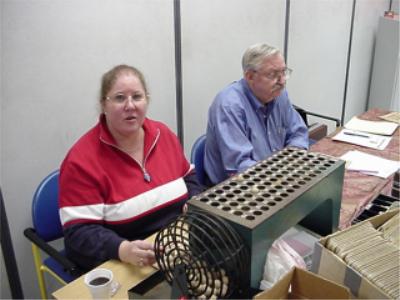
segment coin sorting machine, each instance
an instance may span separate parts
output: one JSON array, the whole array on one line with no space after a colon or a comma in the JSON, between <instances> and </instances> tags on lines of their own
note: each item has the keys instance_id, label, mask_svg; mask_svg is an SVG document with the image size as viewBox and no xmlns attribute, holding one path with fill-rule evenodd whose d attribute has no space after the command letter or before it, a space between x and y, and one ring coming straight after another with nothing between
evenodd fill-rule
<instances>
[{"instance_id":1,"label":"coin sorting machine","mask_svg":"<svg viewBox=\"0 0 400 300\"><path fill-rule=\"evenodd\" d=\"M188 209L202 209L222 217L241 235L249 249L251 257L250 268L248 278L243 278L253 290L258 290L263 271L267 253L273 242L292 226L299 224L321 235L327 235L337 230L339 220L344 172L344 161L325 155L292 148L285 148L243 172L232 177L200 194L188 201Z\"/></svg>"}]
</instances>

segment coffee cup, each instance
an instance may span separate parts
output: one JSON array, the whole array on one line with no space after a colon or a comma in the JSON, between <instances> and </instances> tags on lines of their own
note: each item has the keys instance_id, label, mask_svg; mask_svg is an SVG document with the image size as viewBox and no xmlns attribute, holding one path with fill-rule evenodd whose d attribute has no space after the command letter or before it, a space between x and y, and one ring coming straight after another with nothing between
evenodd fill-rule
<instances>
[{"instance_id":1,"label":"coffee cup","mask_svg":"<svg viewBox=\"0 0 400 300\"><path fill-rule=\"evenodd\" d=\"M84 280L85 284L89 289L93 299L109 299L114 292L115 286L113 282L113 272L110 270L102 268L98 268L91 271L85 275Z\"/></svg>"}]
</instances>

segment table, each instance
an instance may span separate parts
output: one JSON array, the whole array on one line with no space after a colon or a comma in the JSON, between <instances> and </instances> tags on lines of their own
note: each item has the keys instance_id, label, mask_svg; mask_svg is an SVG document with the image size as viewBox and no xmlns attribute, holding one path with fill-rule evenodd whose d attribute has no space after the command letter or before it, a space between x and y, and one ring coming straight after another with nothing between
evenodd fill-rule
<instances>
[{"instance_id":1,"label":"table","mask_svg":"<svg viewBox=\"0 0 400 300\"><path fill-rule=\"evenodd\" d=\"M351 225L351 221L363 210L366 205L376 197L379 193L390 194L393 180L393 176L387 179L383 179L375 176L370 176L355 172L345 171L340 219L340 223L339 227L342 229ZM394 134L393 138L385 150L381 151L350 144L334 141L330 138L336 134L336 132L324 138L312 146L310 150L312 151L339 157L350 150L358 150L392 160L399 160L400 134L399 127ZM112 299L128 299L128 290L155 272L156 268L148 267L143 268L131 265L115 260L111 260L104 263L98 267L107 268L113 271L116 279L122 286ZM90 293L83 281L83 275L77 279L53 293L53 296L57 299L90 299ZM373 109L360 116L360 118L368 120L381 120L377 117L390 112L385 110ZM154 235L148 240L154 240Z\"/></svg>"},{"instance_id":2,"label":"table","mask_svg":"<svg viewBox=\"0 0 400 300\"><path fill-rule=\"evenodd\" d=\"M349 227L351 223L372 200L380 193L390 195L393 182L393 176L386 179L374 176L371 176L356 172L345 171L342 196L342 201L339 225L339 229L343 229ZM351 150L357 150L384 158L399 161L400 157L400 129L397 128L389 145L382 151L332 140L332 138L340 129L319 141L315 144L311 146L311 151L331 155L335 157L339 157ZM360 119L375 121L382 120L378 117L391 111L379 109L372 109L359 116Z\"/></svg>"},{"instance_id":3,"label":"table","mask_svg":"<svg viewBox=\"0 0 400 300\"><path fill-rule=\"evenodd\" d=\"M113 272L115 280L119 282L121 286L117 292L111 299L128 299L128 290L158 270L151 266L145 267L141 267L135 266L115 260L111 260L102 264L97 268L107 268ZM55 299L91 299L90 293L83 280L84 274L82 276L56 291L52 294Z\"/></svg>"},{"instance_id":4,"label":"table","mask_svg":"<svg viewBox=\"0 0 400 300\"><path fill-rule=\"evenodd\" d=\"M140 267L125 263L118 260L110 260L97 267L100 268L105 268L112 271L115 279L121 285L119 289L112 299L128 299L128 290L157 271L155 266ZM91 299L91 295L89 290L84 283L84 274L70 283L54 292L52 295L55 299ZM154 242L156 235L155 233L146 239L147 241Z\"/></svg>"}]
</instances>

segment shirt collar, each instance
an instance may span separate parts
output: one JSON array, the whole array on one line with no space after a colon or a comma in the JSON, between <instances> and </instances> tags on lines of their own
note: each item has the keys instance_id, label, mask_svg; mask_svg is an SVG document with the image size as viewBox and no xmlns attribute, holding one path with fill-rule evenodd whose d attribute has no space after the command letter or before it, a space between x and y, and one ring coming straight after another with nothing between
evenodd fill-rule
<instances>
[{"instance_id":1,"label":"shirt collar","mask_svg":"<svg viewBox=\"0 0 400 300\"><path fill-rule=\"evenodd\" d=\"M276 98L271 101L265 105L259 101L250 88L247 82L243 77L240 81L241 86L242 85L244 93L255 111L259 111L259 110L265 114L266 114L272 110L275 105L275 100Z\"/></svg>"}]
</instances>

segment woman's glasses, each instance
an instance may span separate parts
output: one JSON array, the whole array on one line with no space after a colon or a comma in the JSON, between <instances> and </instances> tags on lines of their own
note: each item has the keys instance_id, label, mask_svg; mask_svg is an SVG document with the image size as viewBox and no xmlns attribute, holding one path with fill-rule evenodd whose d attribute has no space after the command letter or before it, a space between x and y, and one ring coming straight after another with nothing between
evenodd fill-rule
<instances>
[{"instance_id":1,"label":"woman's glasses","mask_svg":"<svg viewBox=\"0 0 400 300\"><path fill-rule=\"evenodd\" d=\"M138 93L131 95L126 95L122 93L117 93L117 94L110 96L106 97L106 100L108 100L116 104L124 104L130 99L133 103L142 101L146 99L146 95L142 93Z\"/></svg>"}]
</instances>

